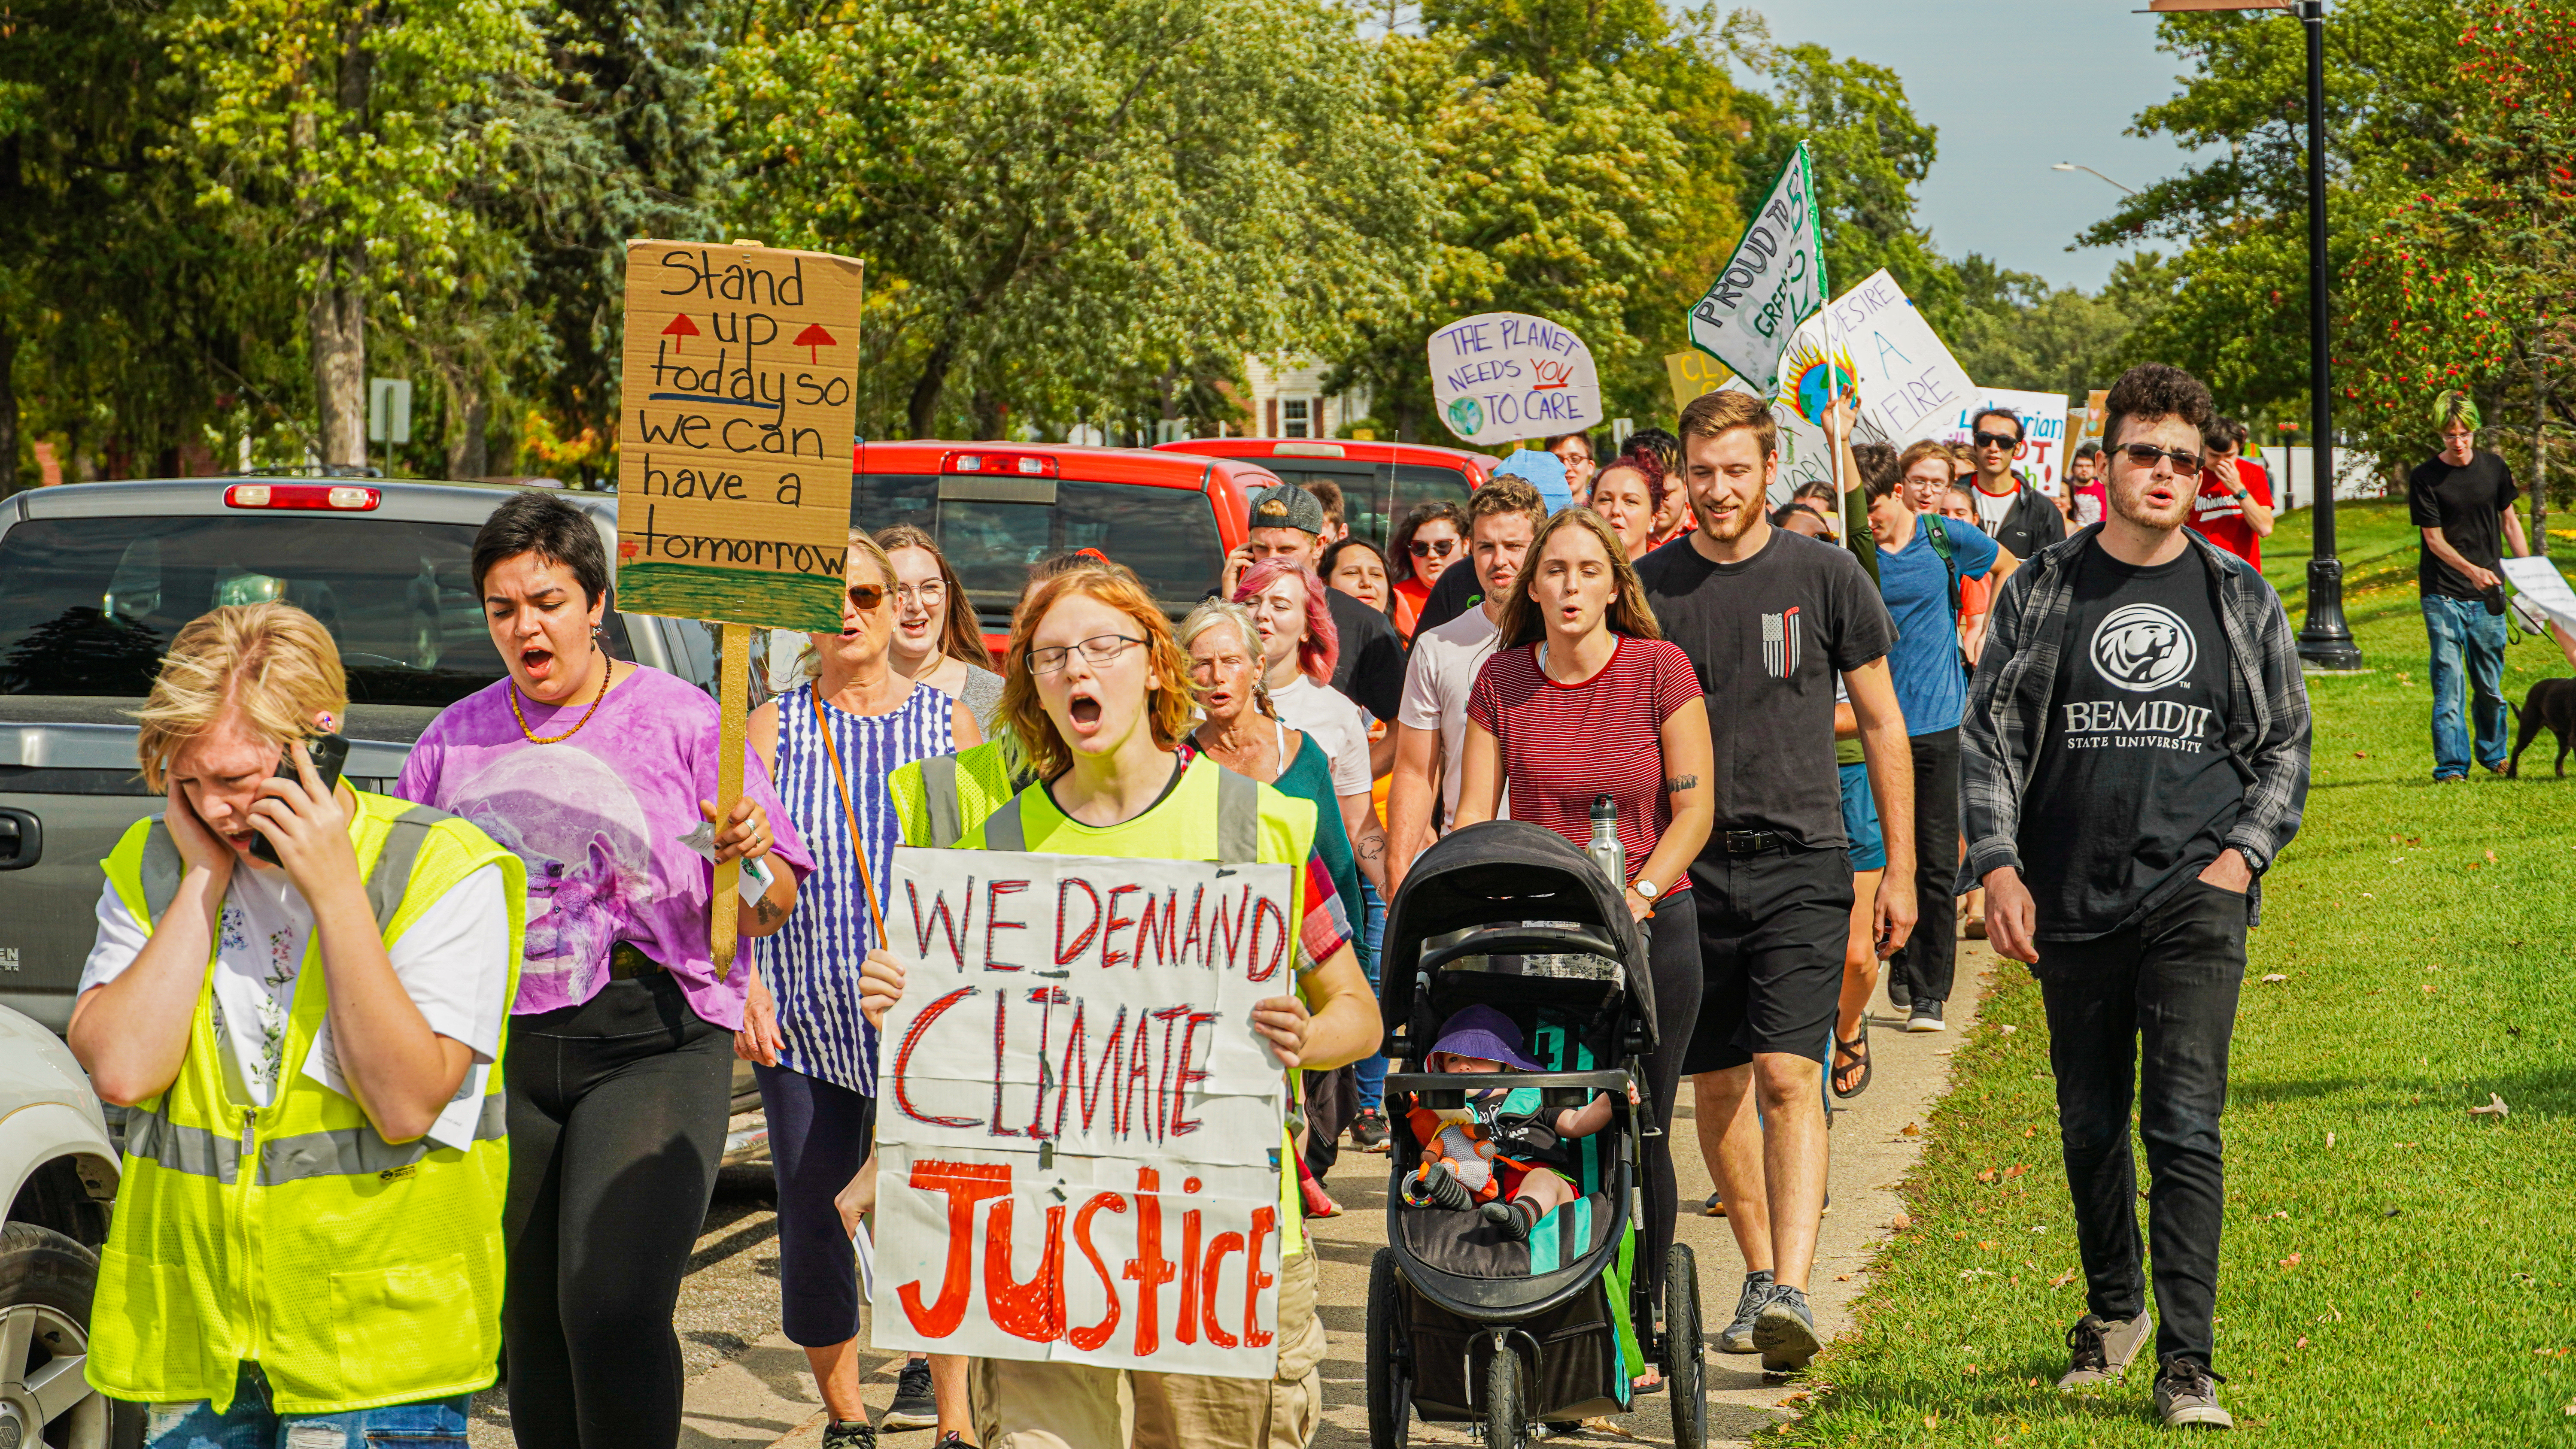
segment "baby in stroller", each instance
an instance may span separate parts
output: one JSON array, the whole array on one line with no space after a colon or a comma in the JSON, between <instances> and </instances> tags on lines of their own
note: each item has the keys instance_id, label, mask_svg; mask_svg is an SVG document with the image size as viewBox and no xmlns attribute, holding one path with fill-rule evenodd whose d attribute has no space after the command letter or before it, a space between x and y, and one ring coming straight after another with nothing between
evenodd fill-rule
<instances>
[{"instance_id":1,"label":"baby in stroller","mask_svg":"<svg viewBox=\"0 0 2576 1449\"><path fill-rule=\"evenodd\" d=\"M1575 1165L1567 1142L1598 1133L1611 1123L1610 1094L1597 1092L1586 1106L1545 1111L1539 1089L1467 1089L1460 1108L1438 1109L1416 1104L1408 1114L1417 1139L1425 1144L1421 1166L1404 1181L1403 1196L1408 1206L1462 1211L1473 1208L1513 1239L1526 1241L1538 1220L1579 1196L1569 1175ZM1547 1071L1525 1053L1520 1028L1500 1009L1479 1003L1460 1010L1444 1023L1425 1064L1432 1073L1482 1074Z\"/></svg>"}]
</instances>

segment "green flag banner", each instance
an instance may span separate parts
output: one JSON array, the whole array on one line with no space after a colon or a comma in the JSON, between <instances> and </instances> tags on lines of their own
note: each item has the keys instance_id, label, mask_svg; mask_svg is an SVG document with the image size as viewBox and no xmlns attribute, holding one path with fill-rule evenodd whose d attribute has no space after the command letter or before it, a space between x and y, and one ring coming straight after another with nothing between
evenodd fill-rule
<instances>
[{"instance_id":1,"label":"green flag banner","mask_svg":"<svg viewBox=\"0 0 2576 1449\"><path fill-rule=\"evenodd\" d=\"M1760 386L1775 378L1781 356L1799 325L1821 308L1829 292L1807 147L1803 141L1784 166L1725 267L1690 313L1687 330L1692 343Z\"/></svg>"}]
</instances>

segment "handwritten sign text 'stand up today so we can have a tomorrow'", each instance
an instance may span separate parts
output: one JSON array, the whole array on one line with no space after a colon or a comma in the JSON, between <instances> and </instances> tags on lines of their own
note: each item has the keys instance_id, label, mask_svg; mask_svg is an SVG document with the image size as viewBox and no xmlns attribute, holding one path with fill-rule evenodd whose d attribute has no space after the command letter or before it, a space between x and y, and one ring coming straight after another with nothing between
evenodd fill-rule
<instances>
[{"instance_id":1,"label":"handwritten sign text 'stand up today so we can have a tomorrow'","mask_svg":"<svg viewBox=\"0 0 2576 1449\"><path fill-rule=\"evenodd\" d=\"M619 603L630 612L828 633L841 627L862 288L861 263L822 252L641 240L629 243L619 490Z\"/></svg>"},{"instance_id":2,"label":"handwritten sign text 'stand up today so we can have a tomorrow'","mask_svg":"<svg viewBox=\"0 0 2576 1449\"><path fill-rule=\"evenodd\" d=\"M1296 943L1288 867L899 848L884 908L890 949L907 959L906 991L881 1034L874 1341L880 1347L1238 1377L1267 1377L1275 1367L1285 1074L1250 1022L1257 1001L1294 992Z\"/></svg>"}]
</instances>

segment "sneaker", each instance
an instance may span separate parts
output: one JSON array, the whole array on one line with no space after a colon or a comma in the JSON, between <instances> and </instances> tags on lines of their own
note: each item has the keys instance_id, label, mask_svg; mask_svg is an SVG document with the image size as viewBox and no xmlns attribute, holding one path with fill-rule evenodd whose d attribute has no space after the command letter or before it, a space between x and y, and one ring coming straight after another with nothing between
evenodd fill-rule
<instances>
[{"instance_id":1,"label":"sneaker","mask_svg":"<svg viewBox=\"0 0 2576 1449\"><path fill-rule=\"evenodd\" d=\"M2233 1429L2233 1419L2216 1401L2215 1384L2225 1380L2197 1362L2178 1358L2165 1361L2159 1369L2153 1392L2154 1409L2165 1427L2197 1427Z\"/></svg>"},{"instance_id":2,"label":"sneaker","mask_svg":"<svg viewBox=\"0 0 2576 1449\"><path fill-rule=\"evenodd\" d=\"M1719 1345L1722 1353L1747 1354L1755 1352L1754 1331L1755 1322L1762 1309L1769 1301L1774 1282L1772 1270L1760 1270L1746 1274L1733 1321L1719 1335Z\"/></svg>"},{"instance_id":3,"label":"sneaker","mask_svg":"<svg viewBox=\"0 0 2576 1449\"><path fill-rule=\"evenodd\" d=\"M1381 1154L1390 1150L1390 1128L1384 1113L1377 1108L1367 1108L1358 1113L1349 1130L1351 1145L1364 1152Z\"/></svg>"},{"instance_id":4,"label":"sneaker","mask_svg":"<svg viewBox=\"0 0 2576 1449\"><path fill-rule=\"evenodd\" d=\"M2075 1392L2121 1378L2132 1359L2147 1341L2153 1321L2145 1310L2130 1318L2110 1321L2088 1311L2065 1336L2070 1355L2070 1369L2057 1383L2061 1392Z\"/></svg>"},{"instance_id":5,"label":"sneaker","mask_svg":"<svg viewBox=\"0 0 2576 1449\"><path fill-rule=\"evenodd\" d=\"M938 1421L936 1404L930 1368L925 1358L910 1358L902 1365L890 1409L881 1421L883 1428L901 1430L934 1428Z\"/></svg>"},{"instance_id":6,"label":"sneaker","mask_svg":"<svg viewBox=\"0 0 2576 1449\"><path fill-rule=\"evenodd\" d=\"M1912 1004L1911 1013L1905 1027L1905 1031L1920 1033L1941 1031L1947 1029L1943 1018L1944 1004L1936 1001L1917 1001Z\"/></svg>"},{"instance_id":7,"label":"sneaker","mask_svg":"<svg viewBox=\"0 0 2576 1449\"><path fill-rule=\"evenodd\" d=\"M1765 1372L1786 1373L1805 1368L1821 1350L1822 1342L1815 1329L1812 1313L1803 1290L1778 1284L1757 1316L1752 1334Z\"/></svg>"},{"instance_id":8,"label":"sneaker","mask_svg":"<svg viewBox=\"0 0 2576 1449\"><path fill-rule=\"evenodd\" d=\"M877 1449L878 1441L876 1427L864 1421L850 1422L835 1421L827 1425L821 1441L822 1449Z\"/></svg>"}]
</instances>

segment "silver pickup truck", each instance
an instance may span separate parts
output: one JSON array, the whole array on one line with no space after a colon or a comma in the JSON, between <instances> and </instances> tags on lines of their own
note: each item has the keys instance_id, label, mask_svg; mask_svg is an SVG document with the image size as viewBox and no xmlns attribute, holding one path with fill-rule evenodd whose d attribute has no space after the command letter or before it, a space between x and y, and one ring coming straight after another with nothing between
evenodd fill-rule
<instances>
[{"instance_id":1,"label":"silver pickup truck","mask_svg":"<svg viewBox=\"0 0 2576 1449\"><path fill-rule=\"evenodd\" d=\"M101 860L131 822L163 808L138 775L131 712L143 704L163 652L180 626L217 605L284 599L312 612L337 640L350 689L348 778L355 788L389 792L411 746L443 707L504 675L471 580L474 534L512 486L340 478L237 477L83 484L28 491L0 500L0 1002L62 1032L94 932ZM611 611L606 619L610 652L712 688L716 643L706 625ZM756 1093L747 1069L736 1072L736 1122L730 1157L760 1144ZM595 521L615 558L614 496L570 493Z\"/></svg>"}]
</instances>

